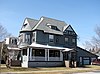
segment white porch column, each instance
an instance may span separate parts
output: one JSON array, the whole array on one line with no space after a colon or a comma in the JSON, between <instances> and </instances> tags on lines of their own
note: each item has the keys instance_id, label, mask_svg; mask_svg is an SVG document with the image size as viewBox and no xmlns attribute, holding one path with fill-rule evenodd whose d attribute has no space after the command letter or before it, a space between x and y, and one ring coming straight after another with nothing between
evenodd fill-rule
<instances>
[{"instance_id":1,"label":"white porch column","mask_svg":"<svg viewBox=\"0 0 100 74\"><path fill-rule=\"evenodd\" d=\"M49 49L47 49L48 53L48 62L49 60Z\"/></svg>"},{"instance_id":2,"label":"white porch column","mask_svg":"<svg viewBox=\"0 0 100 74\"><path fill-rule=\"evenodd\" d=\"M61 49L60 52L60 61L63 61L63 54Z\"/></svg>"},{"instance_id":3,"label":"white porch column","mask_svg":"<svg viewBox=\"0 0 100 74\"><path fill-rule=\"evenodd\" d=\"M32 48L30 48L30 53L29 51L30 55L29 57L31 62L32 58Z\"/></svg>"},{"instance_id":4,"label":"white porch column","mask_svg":"<svg viewBox=\"0 0 100 74\"><path fill-rule=\"evenodd\" d=\"M45 49L45 61L47 61L47 60L48 55L47 57L48 52L47 49Z\"/></svg>"},{"instance_id":5,"label":"white porch column","mask_svg":"<svg viewBox=\"0 0 100 74\"><path fill-rule=\"evenodd\" d=\"M29 48L27 48L27 57L29 61Z\"/></svg>"}]
</instances>

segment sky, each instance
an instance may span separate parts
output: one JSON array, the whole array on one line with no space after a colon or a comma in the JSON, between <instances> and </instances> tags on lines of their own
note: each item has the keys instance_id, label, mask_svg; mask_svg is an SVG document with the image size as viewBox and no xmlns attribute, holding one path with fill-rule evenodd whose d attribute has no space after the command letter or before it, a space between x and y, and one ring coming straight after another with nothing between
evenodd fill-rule
<instances>
[{"instance_id":1,"label":"sky","mask_svg":"<svg viewBox=\"0 0 100 74\"><path fill-rule=\"evenodd\" d=\"M12 34L14 36L18 36L19 34L19 32L22 26L24 19L27 17L39 20L39 19L41 16L45 16L51 18L57 19L63 21L67 22L66 23L71 25L77 34L79 38L78 42L78 46L79 46L83 47L83 43L86 41L90 40L92 36L96 35L95 34L94 30L97 25L100 25L100 0L0 0L0 24L1 24L6 28L8 32Z\"/></svg>"}]
</instances>

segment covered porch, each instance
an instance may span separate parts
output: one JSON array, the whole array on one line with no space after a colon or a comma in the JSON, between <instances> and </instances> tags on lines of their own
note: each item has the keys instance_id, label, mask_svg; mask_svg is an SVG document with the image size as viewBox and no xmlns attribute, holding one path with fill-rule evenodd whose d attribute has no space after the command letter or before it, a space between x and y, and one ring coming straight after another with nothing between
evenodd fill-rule
<instances>
[{"instance_id":1,"label":"covered porch","mask_svg":"<svg viewBox=\"0 0 100 74\"><path fill-rule=\"evenodd\" d=\"M51 46L47 45L44 45L33 43L32 44L27 47L28 48L23 48L22 53L22 67L25 67L36 66L34 65L39 66L58 66L63 64L64 59L63 58L63 54L64 50L69 51L74 50L72 49L60 47Z\"/></svg>"}]
</instances>

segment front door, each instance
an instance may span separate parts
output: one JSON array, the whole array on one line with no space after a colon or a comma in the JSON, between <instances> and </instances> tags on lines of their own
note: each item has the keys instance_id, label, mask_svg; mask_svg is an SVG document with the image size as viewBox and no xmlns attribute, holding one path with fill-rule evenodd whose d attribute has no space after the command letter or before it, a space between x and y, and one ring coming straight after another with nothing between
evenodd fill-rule
<instances>
[{"instance_id":1,"label":"front door","mask_svg":"<svg viewBox=\"0 0 100 74\"><path fill-rule=\"evenodd\" d=\"M69 56L68 52L64 52L63 54L63 58L64 62L65 60L69 60Z\"/></svg>"}]
</instances>

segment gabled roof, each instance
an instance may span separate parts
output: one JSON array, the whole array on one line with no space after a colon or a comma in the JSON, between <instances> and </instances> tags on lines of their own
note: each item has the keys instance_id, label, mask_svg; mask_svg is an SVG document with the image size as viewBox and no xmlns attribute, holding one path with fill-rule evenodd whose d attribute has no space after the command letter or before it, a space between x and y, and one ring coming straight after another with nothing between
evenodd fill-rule
<instances>
[{"instance_id":1,"label":"gabled roof","mask_svg":"<svg viewBox=\"0 0 100 74\"><path fill-rule=\"evenodd\" d=\"M25 18L23 25L21 29L21 31L32 31L32 28L37 24L38 20L29 18Z\"/></svg>"},{"instance_id":2,"label":"gabled roof","mask_svg":"<svg viewBox=\"0 0 100 74\"><path fill-rule=\"evenodd\" d=\"M45 17L41 17L39 21L35 27L34 26L32 30L37 30L35 29L40 30L42 30L47 33L50 33L63 35L63 30L64 26L68 25L63 21L58 20L50 18ZM58 26L57 27L59 30L60 31L54 30L47 26L49 25L46 24L50 24L54 26Z\"/></svg>"},{"instance_id":3,"label":"gabled roof","mask_svg":"<svg viewBox=\"0 0 100 74\"><path fill-rule=\"evenodd\" d=\"M81 50L84 51L84 52L94 56L98 57L98 55L92 53L82 48L77 46L77 51Z\"/></svg>"},{"instance_id":4,"label":"gabled roof","mask_svg":"<svg viewBox=\"0 0 100 74\"><path fill-rule=\"evenodd\" d=\"M28 31L41 30L45 32L45 33L49 33L54 34L63 35L63 33L66 29L67 28L71 25L66 24L64 21L62 21L58 20L46 17L43 16L39 19L41 20L37 20L29 18L25 18L23 25L20 32L24 31ZM54 26L58 29L57 30L50 28L50 26ZM49 24L49 25L48 26L48 24ZM71 26L71 28L72 28L72 27Z\"/></svg>"}]
</instances>

